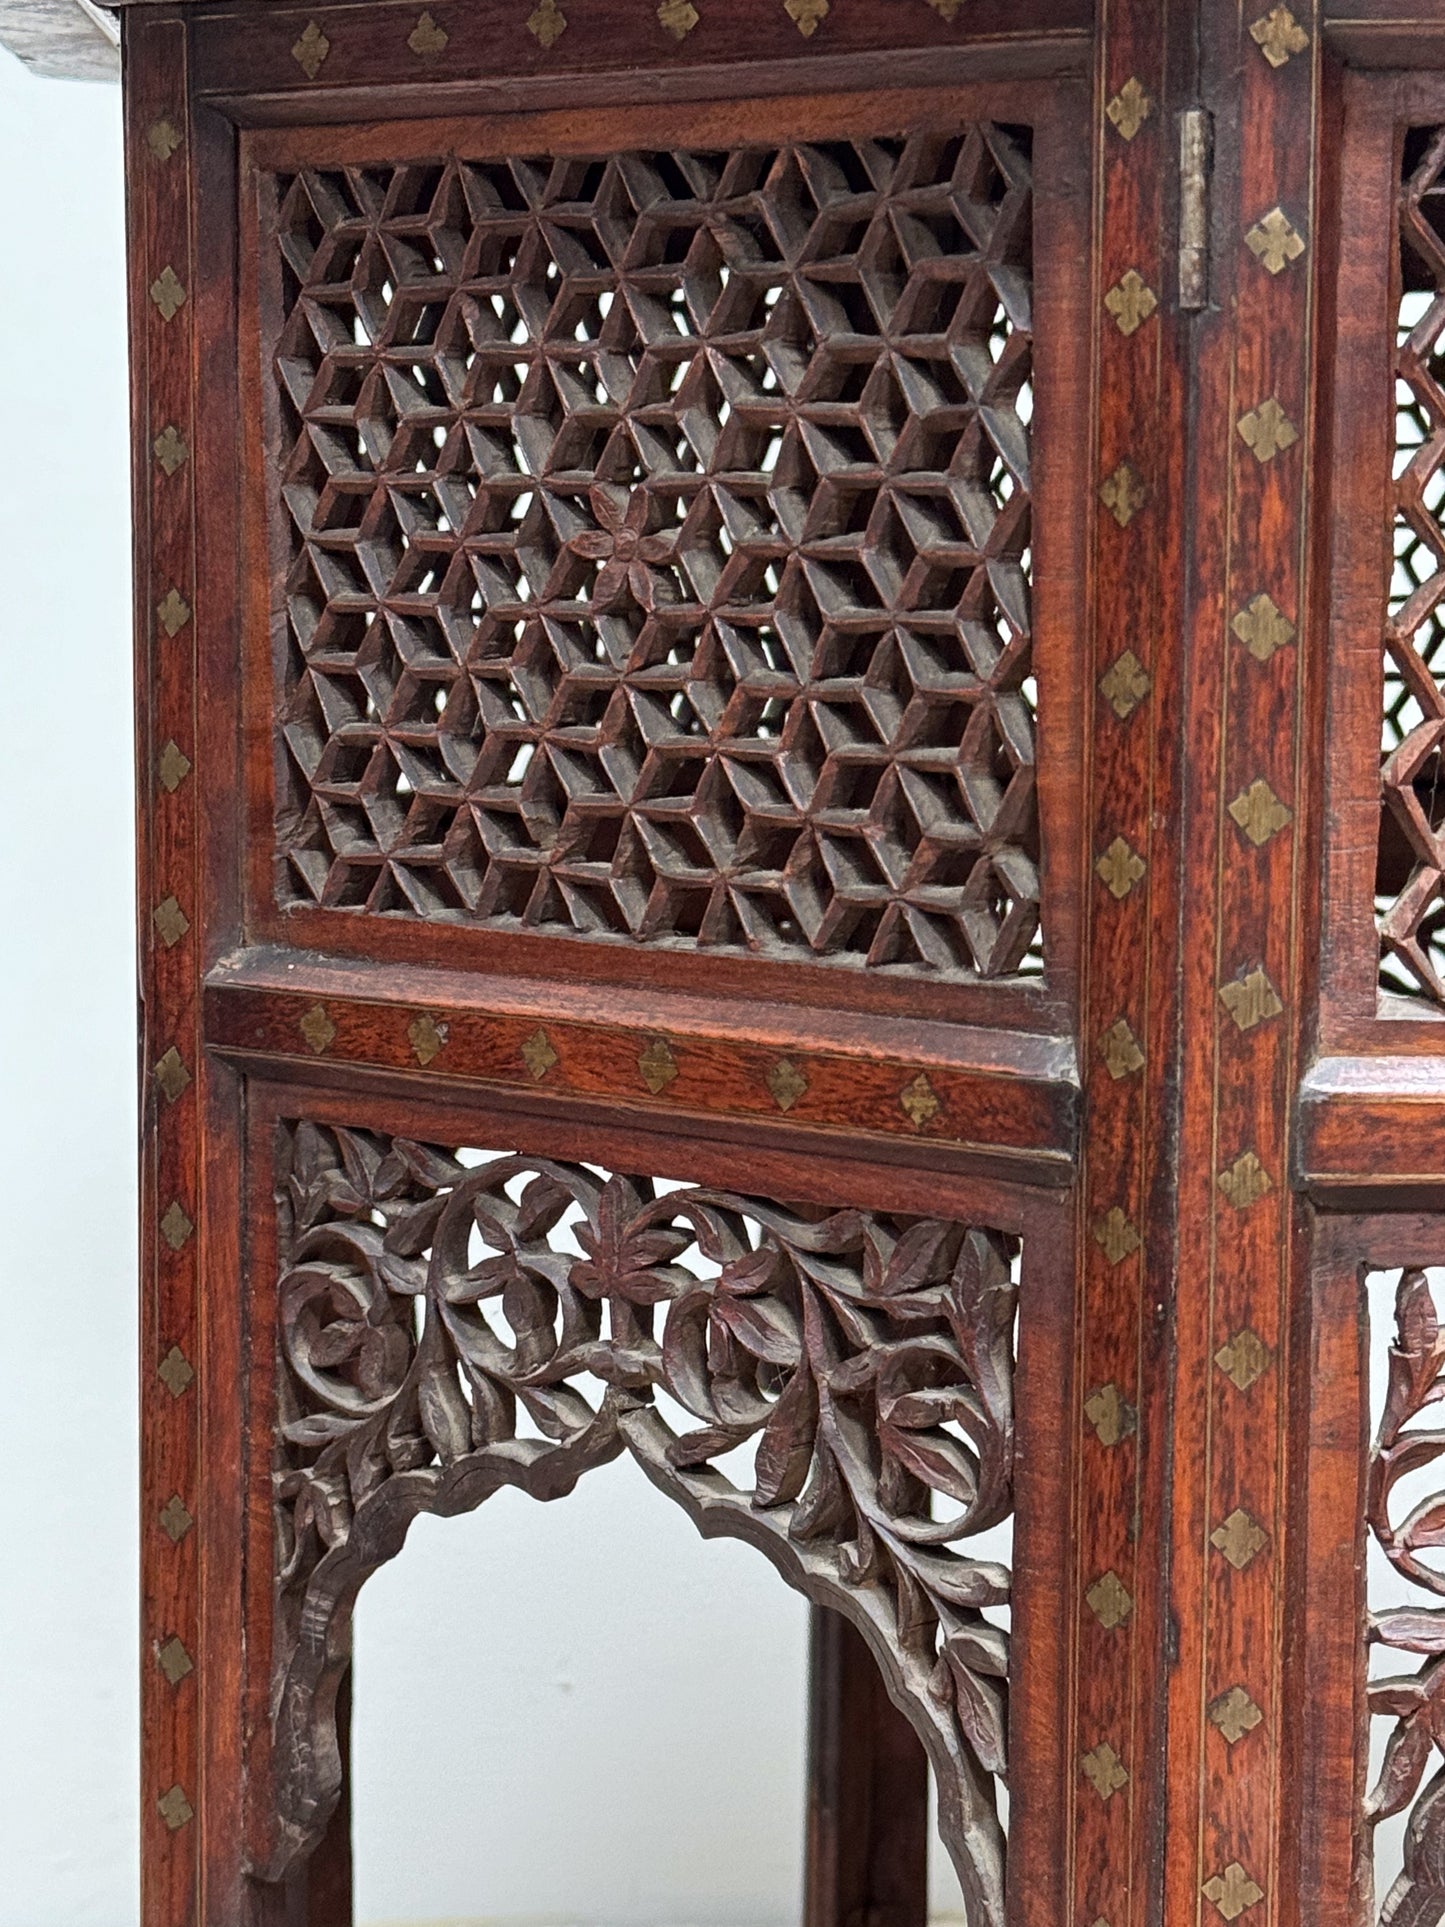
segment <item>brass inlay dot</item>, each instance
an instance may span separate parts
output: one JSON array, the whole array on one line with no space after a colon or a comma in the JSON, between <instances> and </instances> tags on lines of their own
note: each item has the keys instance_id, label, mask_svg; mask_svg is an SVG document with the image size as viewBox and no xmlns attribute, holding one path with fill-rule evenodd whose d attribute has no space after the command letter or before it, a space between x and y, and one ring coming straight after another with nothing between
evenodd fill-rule
<instances>
[{"instance_id":1,"label":"brass inlay dot","mask_svg":"<svg viewBox=\"0 0 1445 1927\"><path fill-rule=\"evenodd\" d=\"M1246 232L1246 244L1271 275L1278 275L1287 265L1300 257L1305 251L1305 242L1279 206L1275 206Z\"/></svg>"},{"instance_id":2,"label":"brass inlay dot","mask_svg":"<svg viewBox=\"0 0 1445 1927\"><path fill-rule=\"evenodd\" d=\"M1269 397L1255 408L1245 413L1237 424L1237 433L1261 464L1267 463L1279 453L1293 446L1299 439L1298 431L1275 397Z\"/></svg>"},{"instance_id":3,"label":"brass inlay dot","mask_svg":"<svg viewBox=\"0 0 1445 1927\"><path fill-rule=\"evenodd\" d=\"M1219 997L1240 1032L1247 1032L1262 1022L1282 1014L1283 1005L1270 980L1262 968L1256 968L1220 986Z\"/></svg>"},{"instance_id":4,"label":"brass inlay dot","mask_svg":"<svg viewBox=\"0 0 1445 1927\"><path fill-rule=\"evenodd\" d=\"M168 638L174 638L190 621L192 612L190 606L183 595L173 586L157 608L157 616Z\"/></svg>"},{"instance_id":5,"label":"brass inlay dot","mask_svg":"<svg viewBox=\"0 0 1445 1927\"><path fill-rule=\"evenodd\" d=\"M1296 633L1294 624L1282 614L1271 597L1265 593L1256 594L1234 618L1231 626L1236 637L1245 644L1253 658L1261 664L1267 663L1276 651L1292 642Z\"/></svg>"},{"instance_id":6,"label":"brass inlay dot","mask_svg":"<svg viewBox=\"0 0 1445 1927\"><path fill-rule=\"evenodd\" d=\"M194 1224L178 1200L171 1203L160 1222L160 1229L167 1243L174 1252L178 1252L185 1246L195 1229Z\"/></svg>"},{"instance_id":7,"label":"brass inlay dot","mask_svg":"<svg viewBox=\"0 0 1445 1927\"><path fill-rule=\"evenodd\" d=\"M160 1525L174 1545L179 1544L193 1527L194 1521L186 1506L178 1494L173 1494L158 1515Z\"/></svg>"},{"instance_id":8,"label":"brass inlay dot","mask_svg":"<svg viewBox=\"0 0 1445 1927\"><path fill-rule=\"evenodd\" d=\"M315 79L331 50L331 43L316 21L312 19L291 49L292 56L310 81Z\"/></svg>"},{"instance_id":9,"label":"brass inlay dot","mask_svg":"<svg viewBox=\"0 0 1445 1927\"><path fill-rule=\"evenodd\" d=\"M408 38L408 48L421 59L439 56L449 44L450 37L428 10L423 13Z\"/></svg>"},{"instance_id":10,"label":"brass inlay dot","mask_svg":"<svg viewBox=\"0 0 1445 1927\"><path fill-rule=\"evenodd\" d=\"M189 931L190 925L176 898L172 895L165 898L153 912L153 925L162 942L168 949L174 947Z\"/></svg>"},{"instance_id":11,"label":"brass inlay dot","mask_svg":"<svg viewBox=\"0 0 1445 1927\"><path fill-rule=\"evenodd\" d=\"M1093 1235L1111 1265L1116 1266L1139 1249L1142 1241L1137 1230L1121 1208L1115 1205L1095 1223Z\"/></svg>"},{"instance_id":12,"label":"brass inlay dot","mask_svg":"<svg viewBox=\"0 0 1445 1927\"><path fill-rule=\"evenodd\" d=\"M567 29L567 19L555 0L541 0L527 20L527 28L545 49L550 49Z\"/></svg>"},{"instance_id":13,"label":"brass inlay dot","mask_svg":"<svg viewBox=\"0 0 1445 1927\"><path fill-rule=\"evenodd\" d=\"M1208 1717L1231 1747L1262 1722L1263 1714L1246 1690L1239 1685L1216 1698L1208 1707Z\"/></svg>"},{"instance_id":14,"label":"brass inlay dot","mask_svg":"<svg viewBox=\"0 0 1445 1927\"><path fill-rule=\"evenodd\" d=\"M193 1662L183 1642L174 1636L156 1650L157 1664L169 1684L174 1688L194 1670Z\"/></svg>"},{"instance_id":15,"label":"brass inlay dot","mask_svg":"<svg viewBox=\"0 0 1445 1927\"><path fill-rule=\"evenodd\" d=\"M1099 686L1102 694L1120 720L1126 720L1149 693L1152 680L1132 649L1125 649L1101 678Z\"/></svg>"},{"instance_id":16,"label":"brass inlay dot","mask_svg":"<svg viewBox=\"0 0 1445 1927\"><path fill-rule=\"evenodd\" d=\"M1127 528L1146 503L1147 491L1142 477L1128 460L1120 463L1116 468L1099 486L1100 499L1121 528Z\"/></svg>"},{"instance_id":17,"label":"brass inlay dot","mask_svg":"<svg viewBox=\"0 0 1445 1927\"><path fill-rule=\"evenodd\" d=\"M1250 1878L1238 1861L1230 1863L1221 1874L1217 1874L1204 1884L1202 1891L1226 1921L1231 1921L1264 1898L1263 1890Z\"/></svg>"},{"instance_id":18,"label":"brass inlay dot","mask_svg":"<svg viewBox=\"0 0 1445 1927\"><path fill-rule=\"evenodd\" d=\"M1131 336L1156 310L1158 305L1157 296L1135 269L1129 268L1104 296L1105 305L1113 317L1121 333L1126 337Z\"/></svg>"},{"instance_id":19,"label":"brass inlay dot","mask_svg":"<svg viewBox=\"0 0 1445 1927\"><path fill-rule=\"evenodd\" d=\"M1129 1024L1121 1017L1104 1035L1101 1044L1103 1059L1111 1077L1117 1082L1141 1069L1145 1062L1145 1056Z\"/></svg>"},{"instance_id":20,"label":"brass inlay dot","mask_svg":"<svg viewBox=\"0 0 1445 1927\"><path fill-rule=\"evenodd\" d=\"M947 23L951 24L958 18L964 0L927 0L927 2Z\"/></svg>"},{"instance_id":21,"label":"brass inlay dot","mask_svg":"<svg viewBox=\"0 0 1445 1927\"><path fill-rule=\"evenodd\" d=\"M1105 111L1108 119L1125 141L1132 141L1151 112L1153 104L1149 95L1137 78L1131 76L1107 104Z\"/></svg>"},{"instance_id":22,"label":"brass inlay dot","mask_svg":"<svg viewBox=\"0 0 1445 1927\"><path fill-rule=\"evenodd\" d=\"M1145 873L1146 864L1123 837L1116 837L1095 865L1096 873L1116 900L1123 900Z\"/></svg>"},{"instance_id":23,"label":"brass inlay dot","mask_svg":"<svg viewBox=\"0 0 1445 1927\"><path fill-rule=\"evenodd\" d=\"M1247 1391L1271 1364L1272 1356L1269 1350L1251 1329L1245 1327L1216 1352L1214 1362L1240 1392Z\"/></svg>"},{"instance_id":24,"label":"brass inlay dot","mask_svg":"<svg viewBox=\"0 0 1445 1927\"><path fill-rule=\"evenodd\" d=\"M768 1073L766 1081L769 1092L780 1109L788 1113L809 1088L807 1077L797 1066L787 1059L783 1059L774 1065Z\"/></svg>"},{"instance_id":25,"label":"brass inlay dot","mask_svg":"<svg viewBox=\"0 0 1445 1927\"><path fill-rule=\"evenodd\" d=\"M1116 1573L1111 1570L1094 1582L1085 1595L1089 1607L1105 1630L1114 1630L1127 1619L1133 1607L1133 1599Z\"/></svg>"},{"instance_id":26,"label":"brass inlay dot","mask_svg":"<svg viewBox=\"0 0 1445 1927\"><path fill-rule=\"evenodd\" d=\"M683 40L699 23L699 15L691 0L661 0L657 10L657 16L662 28L678 41Z\"/></svg>"},{"instance_id":27,"label":"brass inlay dot","mask_svg":"<svg viewBox=\"0 0 1445 1927\"><path fill-rule=\"evenodd\" d=\"M322 1055L329 1049L337 1034L336 1028L323 1005L318 1003L309 1009L299 1021L298 1028L303 1039L315 1055Z\"/></svg>"},{"instance_id":28,"label":"brass inlay dot","mask_svg":"<svg viewBox=\"0 0 1445 1927\"><path fill-rule=\"evenodd\" d=\"M1101 1443L1108 1448L1115 1447L1137 1430L1137 1414L1134 1407L1124 1398L1117 1385L1111 1381L1091 1394L1084 1404L1085 1415Z\"/></svg>"},{"instance_id":29,"label":"brass inlay dot","mask_svg":"<svg viewBox=\"0 0 1445 1927\"><path fill-rule=\"evenodd\" d=\"M1128 1783L1130 1776L1109 1742L1102 1742L1083 1756L1081 1763L1083 1773L1101 1800L1106 1802Z\"/></svg>"},{"instance_id":30,"label":"brass inlay dot","mask_svg":"<svg viewBox=\"0 0 1445 1927\"><path fill-rule=\"evenodd\" d=\"M637 1061L644 1082L652 1095L658 1095L678 1077L679 1073L673 1052L664 1038L653 1038L639 1054Z\"/></svg>"},{"instance_id":31,"label":"brass inlay dot","mask_svg":"<svg viewBox=\"0 0 1445 1927\"><path fill-rule=\"evenodd\" d=\"M941 1103L926 1073L921 1072L900 1092L899 1103L915 1129L922 1130L936 1117L941 1108Z\"/></svg>"},{"instance_id":32,"label":"brass inlay dot","mask_svg":"<svg viewBox=\"0 0 1445 1927\"><path fill-rule=\"evenodd\" d=\"M193 1810L182 1788L178 1784L172 1786L157 1802L159 1812L169 1830L175 1832L185 1827L193 1817Z\"/></svg>"},{"instance_id":33,"label":"brass inlay dot","mask_svg":"<svg viewBox=\"0 0 1445 1927\"><path fill-rule=\"evenodd\" d=\"M184 1092L191 1082L191 1075L179 1052L172 1046L163 1054L154 1067L155 1082L169 1103L174 1103Z\"/></svg>"},{"instance_id":34,"label":"brass inlay dot","mask_svg":"<svg viewBox=\"0 0 1445 1927\"><path fill-rule=\"evenodd\" d=\"M166 321L171 321L187 299L186 290L171 266L167 265L150 287L150 297Z\"/></svg>"},{"instance_id":35,"label":"brass inlay dot","mask_svg":"<svg viewBox=\"0 0 1445 1927\"><path fill-rule=\"evenodd\" d=\"M174 475L187 459L189 453L187 443L173 424L166 427L153 443L153 451L159 465L168 477Z\"/></svg>"},{"instance_id":36,"label":"brass inlay dot","mask_svg":"<svg viewBox=\"0 0 1445 1927\"><path fill-rule=\"evenodd\" d=\"M415 1018L408 1028L407 1035L419 1065L425 1069L440 1055L448 1042L449 1028L446 1023L437 1023L428 1013Z\"/></svg>"},{"instance_id":37,"label":"brass inlay dot","mask_svg":"<svg viewBox=\"0 0 1445 1927\"><path fill-rule=\"evenodd\" d=\"M1218 1186L1232 1206L1239 1210L1245 1210L1264 1197L1273 1187L1268 1173L1253 1150L1246 1150L1217 1179Z\"/></svg>"},{"instance_id":38,"label":"brass inlay dot","mask_svg":"<svg viewBox=\"0 0 1445 1927\"><path fill-rule=\"evenodd\" d=\"M193 765L172 739L168 740L161 753L157 767L158 778L168 793L174 793L191 769Z\"/></svg>"},{"instance_id":39,"label":"brass inlay dot","mask_svg":"<svg viewBox=\"0 0 1445 1927\"><path fill-rule=\"evenodd\" d=\"M1292 813L1263 778L1257 778L1228 805L1229 814L1255 847L1261 847L1274 835L1292 822Z\"/></svg>"},{"instance_id":40,"label":"brass inlay dot","mask_svg":"<svg viewBox=\"0 0 1445 1927\"><path fill-rule=\"evenodd\" d=\"M1241 1508L1236 1508L1210 1535L1210 1541L1235 1570L1242 1571L1250 1564L1268 1542L1268 1536L1250 1514Z\"/></svg>"},{"instance_id":41,"label":"brass inlay dot","mask_svg":"<svg viewBox=\"0 0 1445 1927\"><path fill-rule=\"evenodd\" d=\"M178 1346L173 1346L158 1366L158 1376L174 1398L180 1398L194 1381L195 1373L184 1353Z\"/></svg>"},{"instance_id":42,"label":"brass inlay dot","mask_svg":"<svg viewBox=\"0 0 1445 1927\"><path fill-rule=\"evenodd\" d=\"M1250 35L1270 65L1276 69L1284 65L1292 55L1302 52L1309 44L1309 37L1286 6L1278 4L1268 13L1255 20L1249 29Z\"/></svg>"},{"instance_id":43,"label":"brass inlay dot","mask_svg":"<svg viewBox=\"0 0 1445 1927\"><path fill-rule=\"evenodd\" d=\"M521 1053L524 1064L533 1080L541 1082L560 1059L544 1029L539 1028L521 1047Z\"/></svg>"},{"instance_id":44,"label":"brass inlay dot","mask_svg":"<svg viewBox=\"0 0 1445 1927\"><path fill-rule=\"evenodd\" d=\"M169 160L182 143L182 135L169 118L161 118L152 124L147 131L147 142L157 160L163 163Z\"/></svg>"},{"instance_id":45,"label":"brass inlay dot","mask_svg":"<svg viewBox=\"0 0 1445 1927\"><path fill-rule=\"evenodd\" d=\"M805 37L811 37L830 10L830 0L783 0L785 10L793 20L799 31Z\"/></svg>"}]
</instances>

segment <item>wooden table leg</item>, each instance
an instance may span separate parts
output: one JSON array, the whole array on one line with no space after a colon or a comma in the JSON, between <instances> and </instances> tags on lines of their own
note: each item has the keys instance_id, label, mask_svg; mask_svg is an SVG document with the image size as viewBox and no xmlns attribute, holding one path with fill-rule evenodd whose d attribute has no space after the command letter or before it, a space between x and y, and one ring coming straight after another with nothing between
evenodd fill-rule
<instances>
[{"instance_id":1,"label":"wooden table leg","mask_svg":"<svg viewBox=\"0 0 1445 1927\"><path fill-rule=\"evenodd\" d=\"M926 1755L912 1728L888 1698L881 1676L860 1635L838 1613L814 1606L811 1623L807 1857L804 1904L804 1927L927 1927L928 1781Z\"/></svg>"}]
</instances>

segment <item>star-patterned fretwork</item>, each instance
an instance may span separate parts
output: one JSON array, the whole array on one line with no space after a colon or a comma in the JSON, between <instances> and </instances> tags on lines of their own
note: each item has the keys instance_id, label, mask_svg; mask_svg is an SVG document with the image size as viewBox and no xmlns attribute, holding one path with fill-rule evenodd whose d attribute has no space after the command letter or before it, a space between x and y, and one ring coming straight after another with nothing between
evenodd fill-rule
<instances>
[{"instance_id":1,"label":"star-patterned fretwork","mask_svg":"<svg viewBox=\"0 0 1445 1927\"><path fill-rule=\"evenodd\" d=\"M292 535L280 836L283 898L341 908L984 977L1035 967L1039 894L1029 596L1030 174L1014 138L987 127L794 148L322 171L277 181L286 313L274 360L287 424L282 496Z\"/></svg>"}]
</instances>

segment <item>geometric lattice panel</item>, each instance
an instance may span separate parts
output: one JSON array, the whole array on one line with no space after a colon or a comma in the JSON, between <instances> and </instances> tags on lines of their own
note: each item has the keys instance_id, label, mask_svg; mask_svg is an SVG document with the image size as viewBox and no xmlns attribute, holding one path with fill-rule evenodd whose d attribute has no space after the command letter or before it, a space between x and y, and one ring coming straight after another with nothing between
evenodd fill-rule
<instances>
[{"instance_id":1,"label":"geometric lattice panel","mask_svg":"<svg viewBox=\"0 0 1445 1927\"><path fill-rule=\"evenodd\" d=\"M1418 129L1408 140L1398 211L1401 275L1396 380L1392 580L1385 631L1381 842L1377 900L1382 940L1382 984L1445 1003L1445 627L1445 361L1441 352L1445 310L1445 129Z\"/></svg>"},{"instance_id":2,"label":"geometric lattice panel","mask_svg":"<svg viewBox=\"0 0 1445 1927\"><path fill-rule=\"evenodd\" d=\"M1030 624L1031 196L1026 137L979 124L950 132L812 145L327 169L275 177L284 312L273 358L283 431L277 460L289 630L281 714L278 888L282 902L935 974L995 977L1038 967L1039 892Z\"/></svg>"}]
</instances>

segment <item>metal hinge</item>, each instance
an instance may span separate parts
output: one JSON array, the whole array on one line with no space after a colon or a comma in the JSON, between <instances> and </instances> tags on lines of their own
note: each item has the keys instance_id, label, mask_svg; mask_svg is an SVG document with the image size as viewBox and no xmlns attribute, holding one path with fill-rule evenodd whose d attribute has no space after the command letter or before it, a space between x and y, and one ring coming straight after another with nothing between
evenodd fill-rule
<instances>
[{"instance_id":1,"label":"metal hinge","mask_svg":"<svg viewBox=\"0 0 1445 1927\"><path fill-rule=\"evenodd\" d=\"M1208 300L1208 196L1212 151L1212 120L1207 110L1193 107L1180 112L1179 308L1187 313L1204 309Z\"/></svg>"}]
</instances>

